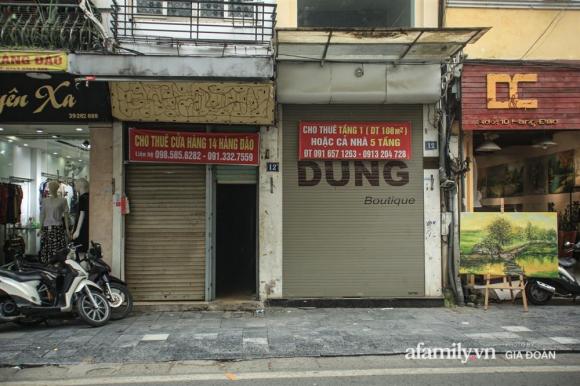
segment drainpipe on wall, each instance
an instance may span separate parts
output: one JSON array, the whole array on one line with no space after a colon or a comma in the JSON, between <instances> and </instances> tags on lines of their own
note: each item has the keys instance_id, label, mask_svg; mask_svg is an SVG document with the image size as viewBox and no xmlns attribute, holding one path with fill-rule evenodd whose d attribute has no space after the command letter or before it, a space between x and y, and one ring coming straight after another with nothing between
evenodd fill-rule
<instances>
[{"instance_id":1,"label":"drainpipe on wall","mask_svg":"<svg viewBox=\"0 0 580 386\"><path fill-rule=\"evenodd\" d=\"M443 28L445 23L445 19L446 3L447 0L439 0L438 3L438 26L439 28Z\"/></svg>"},{"instance_id":2,"label":"drainpipe on wall","mask_svg":"<svg viewBox=\"0 0 580 386\"><path fill-rule=\"evenodd\" d=\"M459 274L459 207L457 197L458 192L457 179L458 173L457 167L452 167L454 162L451 158L449 146L450 146L451 126L454 119L452 112L452 104L456 100L450 96L450 84L454 81L455 61L451 64L442 65L442 95L438 106L439 114L439 131L440 139L439 168L442 203L444 207L444 213L449 213L450 220L448 225L447 236L443 238L443 257L446 263L447 272L443 272L448 276L450 286L455 296L456 304L464 306L464 298L462 286Z\"/></svg>"}]
</instances>

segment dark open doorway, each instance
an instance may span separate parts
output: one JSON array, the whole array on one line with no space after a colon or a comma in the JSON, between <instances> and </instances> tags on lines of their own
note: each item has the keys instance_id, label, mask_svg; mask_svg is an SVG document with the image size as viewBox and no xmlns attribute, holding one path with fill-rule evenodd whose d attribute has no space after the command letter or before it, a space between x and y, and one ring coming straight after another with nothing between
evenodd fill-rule
<instances>
[{"instance_id":1,"label":"dark open doorway","mask_svg":"<svg viewBox=\"0 0 580 386\"><path fill-rule=\"evenodd\" d=\"M256 185L252 184L239 185L231 184L217 184L216 205L217 210L216 225L216 298L224 298L249 299L254 297L256 293Z\"/></svg>"}]
</instances>

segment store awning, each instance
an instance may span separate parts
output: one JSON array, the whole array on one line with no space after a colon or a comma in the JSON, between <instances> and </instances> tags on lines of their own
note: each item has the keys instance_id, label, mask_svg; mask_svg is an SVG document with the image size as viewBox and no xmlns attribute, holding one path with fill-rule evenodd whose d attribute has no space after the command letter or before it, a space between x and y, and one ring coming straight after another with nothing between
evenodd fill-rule
<instances>
[{"instance_id":1,"label":"store awning","mask_svg":"<svg viewBox=\"0 0 580 386\"><path fill-rule=\"evenodd\" d=\"M424 63L445 62L458 53L468 44L474 43L490 29L486 27L474 28L444 28L440 29L426 28L392 29L359 29L315 28L277 29L277 60L284 61L357 62L361 63L372 62Z\"/></svg>"}]
</instances>

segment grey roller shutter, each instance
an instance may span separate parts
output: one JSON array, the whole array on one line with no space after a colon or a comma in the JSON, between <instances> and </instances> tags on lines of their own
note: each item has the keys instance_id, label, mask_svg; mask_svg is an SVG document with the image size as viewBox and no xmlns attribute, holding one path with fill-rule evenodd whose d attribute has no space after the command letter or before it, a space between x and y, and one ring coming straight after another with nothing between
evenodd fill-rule
<instances>
[{"instance_id":1,"label":"grey roller shutter","mask_svg":"<svg viewBox=\"0 0 580 386\"><path fill-rule=\"evenodd\" d=\"M218 184L256 184L258 179L257 172L257 167L249 166L227 165L216 165L216 180Z\"/></svg>"},{"instance_id":2,"label":"grey roller shutter","mask_svg":"<svg viewBox=\"0 0 580 386\"><path fill-rule=\"evenodd\" d=\"M283 297L408 297L424 295L424 265L422 118L422 106L416 105L381 106L355 105L285 105L282 112L283 130ZM378 161L379 175L378 186L371 186L364 177L357 187L354 174L354 160L344 163L350 178L345 186L331 186L326 179L328 172L324 162L313 161L321 171L319 183L313 186L299 186L298 163L297 159L298 125L300 120L323 121L410 121L412 125L412 159L405 162L408 169L392 168L393 173L408 173L409 182L401 186L392 186L386 183L383 174L386 161ZM330 176L342 181L343 163L332 160ZM364 204L367 197L391 203L383 205ZM392 199L405 199L414 204L396 205ZM370 161L363 161L362 165L372 169ZM314 172L310 171L306 179L313 179Z\"/></svg>"},{"instance_id":3,"label":"grey roller shutter","mask_svg":"<svg viewBox=\"0 0 580 386\"><path fill-rule=\"evenodd\" d=\"M125 258L127 283L136 301L181 300L203 300L205 295L205 165L167 165L133 164L127 166L126 190L130 203L130 213L126 217Z\"/></svg>"}]
</instances>

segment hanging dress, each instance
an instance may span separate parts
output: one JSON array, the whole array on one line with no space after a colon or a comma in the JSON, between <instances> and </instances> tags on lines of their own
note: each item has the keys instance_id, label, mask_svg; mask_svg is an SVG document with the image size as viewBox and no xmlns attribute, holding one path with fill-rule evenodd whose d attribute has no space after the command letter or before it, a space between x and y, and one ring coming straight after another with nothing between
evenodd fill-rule
<instances>
[{"instance_id":1,"label":"hanging dress","mask_svg":"<svg viewBox=\"0 0 580 386\"><path fill-rule=\"evenodd\" d=\"M41 216L43 220L41 238L40 260L44 263L48 263L49 259L62 249L66 248L66 231L63 221L63 216L68 215L69 209L66 199L55 197L49 197L43 200L41 208Z\"/></svg>"}]
</instances>

